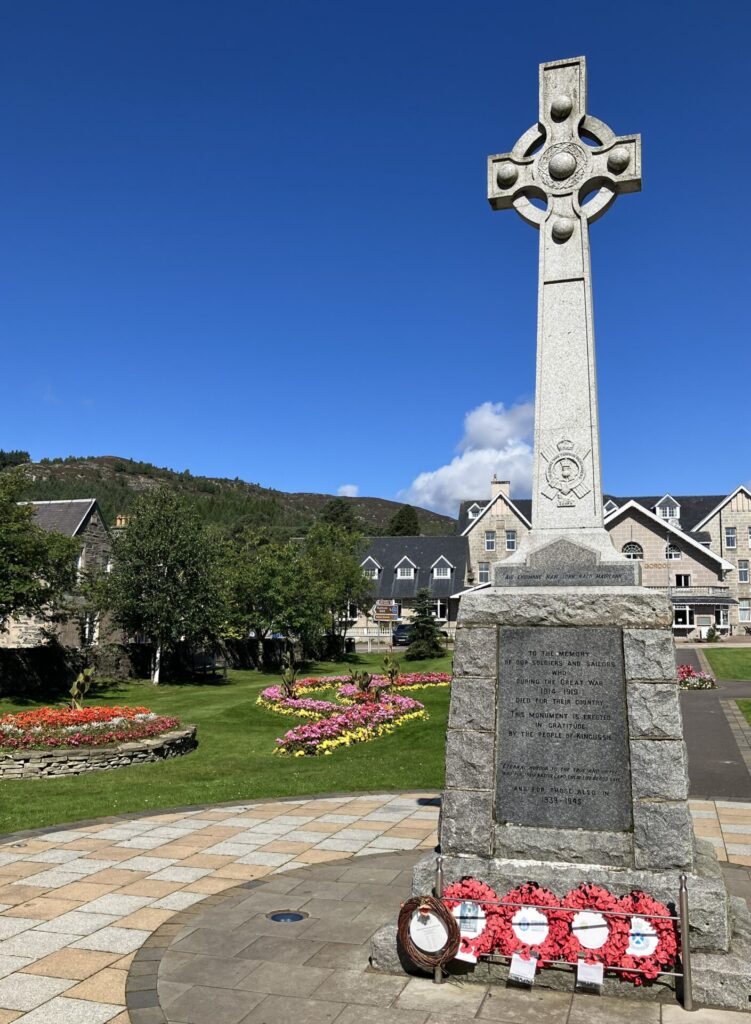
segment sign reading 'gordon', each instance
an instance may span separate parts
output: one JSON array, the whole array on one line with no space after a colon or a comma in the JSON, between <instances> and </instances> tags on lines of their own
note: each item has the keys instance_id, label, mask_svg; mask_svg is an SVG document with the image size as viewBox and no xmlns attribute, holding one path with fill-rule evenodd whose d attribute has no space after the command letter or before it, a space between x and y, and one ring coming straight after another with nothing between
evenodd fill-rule
<instances>
[{"instance_id":1,"label":"sign reading 'gordon'","mask_svg":"<svg viewBox=\"0 0 751 1024\"><path fill-rule=\"evenodd\" d=\"M500 628L500 678L498 700L498 754L496 784L496 820L520 825L601 830L626 830L631 826L629 760L621 629L608 627L537 627L529 628Z\"/></svg>"}]
</instances>

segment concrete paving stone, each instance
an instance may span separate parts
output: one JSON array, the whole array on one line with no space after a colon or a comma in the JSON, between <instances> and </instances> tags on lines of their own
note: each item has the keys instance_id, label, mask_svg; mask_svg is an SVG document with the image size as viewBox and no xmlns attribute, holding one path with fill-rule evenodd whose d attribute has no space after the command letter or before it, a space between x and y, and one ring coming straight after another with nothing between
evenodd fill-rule
<instances>
[{"instance_id":1,"label":"concrete paving stone","mask_svg":"<svg viewBox=\"0 0 751 1024\"><path fill-rule=\"evenodd\" d=\"M188 882L192 882L211 874L211 870L206 868L186 867L172 865L156 872L148 876L149 880L163 881Z\"/></svg>"},{"instance_id":2,"label":"concrete paving stone","mask_svg":"<svg viewBox=\"0 0 751 1024\"><path fill-rule=\"evenodd\" d=\"M285 835L285 840L292 842L296 842L312 844L318 843L326 840L330 838L330 834L326 832L306 830L293 830Z\"/></svg>"},{"instance_id":3,"label":"concrete paving stone","mask_svg":"<svg viewBox=\"0 0 751 1024\"><path fill-rule=\"evenodd\" d=\"M188 884L185 888L189 891L194 891L206 895L214 895L229 888L233 887L238 883L235 879L223 877L218 877L215 875L205 877ZM258 871L268 870L259 868Z\"/></svg>"},{"instance_id":4,"label":"concrete paving stone","mask_svg":"<svg viewBox=\"0 0 751 1024\"><path fill-rule=\"evenodd\" d=\"M296 998L288 996L268 995L242 1020L242 1024L291 1024L330 1024L337 1019L344 1007L344 1003L308 998Z\"/></svg>"},{"instance_id":5,"label":"concrete paving stone","mask_svg":"<svg viewBox=\"0 0 751 1024\"><path fill-rule=\"evenodd\" d=\"M367 943L374 931L372 925L345 921L336 921L336 940L342 942L356 944ZM332 938L332 922L330 918L325 920L316 920L306 934L306 937L328 941Z\"/></svg>"},{"instance_id":6,"label":"concrete paving stone","mask_svg":"<svg viewBox=\"0 0 751 1024\"><path fill-rule=\"evenodd\" d=\"M272 962L285 965L294 964L306 964L325 944L324 940L310 938L307 932L298 939L289 939L282 935L278 937L262 935L239 950L237 955L243 959Z\"/></svg>"},{"instance_id":7,"label":"concrete paving stone","mask_svg":"<svg viewBox=\"0 0 751 1024\"><path fill-rule=\"evenodd\" d=\"M728 855L732 855L751 856L751 843L732 843L725 841L725 847Z\"/></svg>"},{"instance_id":8,"label":"concrete paving stone","mask_svg":"<svg viewBox=\"0 0 751 1024\"><path fill-rule=\"evenodd\" d=\"M337 1019L336 1024L427 1024L428 1019L426 1014L420 1011L391 1009L380 1006L367 1006L359 1004L357 1005L347 1005ZM443 1016L436 1024L465 1024L452 1016L449 1020Z\"/></svg>"},{"instance_id":9,"label":"concrete paving stone","mask_svg":"<svg viewBox=\"0 0 751 1024\"><path fill-rule=\"evenodd\" d=\"M721 828L723 833L740 834L751 835L751 824L739 823L727 823L723 822Z\"/></svg>"},{"instance_id":10,"label":"concrete paving stone","mask_svg":"<svg viewBox=\"0 0 751 1024\"><path fill-rule=\"evenodd\" d=\"M298 814L285 814L277 816L274 820L281 824L290 824L297 826L310 822L316 819L317 815L308 814L301 812Z\"/></svg>"},{"instance_id":11,"label":"concrete paving stone","mask_svg":"<svg viewBox=\"0 0 751 1024\"><path fill-rule=\"evenodd\" d=\"M48 889L59 888L79 880L80 875L56 868L36 873L32 876L33 880L33 885L38 888ZM14 882L13 885L19 885L24 883ZM27 880L25 884L30 884Z\"/></svg>"},{"instance_id":12,"label":"concrete paving stone","mask_svg":"<svg viewBox=\"0 0 751 1024\"><path fill-rule=\"evenodd\" d=\"M34 927L38 925L39 921L33 918L15 917L0 917L0 940L10 938L26 930Z\"/></svg>"},{"instance_id":13,"label":"concrete paving stone","mask_svg":"<svg viewBox=\"0 0 751 1024\"><path fill-rule=\"evenodd\" d=\"M19 1011L15 1011L0 1009L0 1024L11 1024L18 1019L21 1015Z\"/></svg>"},{"instance_id":14,"label":"concrete paving stone","mask_svg":"<svg viewBox=\"0 0 751 1024\"><path fill-rule=\"evenodd\" d=\"M65 872L75 874L82 878L90 876L97 875L96 879L91 880L96 881L102 880L99 876L116 868L123 868L122 864L116 861L101 859L78 858L76 860L66 863L64 867ZM130 864L127 860L124 864Z\"/></svg>"},{"instance_id":15,"label":"concrete paving stone","mask_svg":"<svg viewBox=\"0 0 751 1024\"><path fill-rule=\"evenodd\" d=\"M690 1012L686 1011L680 1006L676 1004L665 1004L662 1008L662 1024L748 1024L749 1018L748 1013L716 1009L700 1009Z\"/></svg>"},{"instance_id":16,"label":"concrete paving stone","mask_svg":"<svg viewBox=\"0 0 751 1024\"><path fill-rule=\"evenodd\" d=\"M238 859L238 863L248 865L255 865L271 867L279 867L293 859L292 855L288 854L256 851L252 851Z\"/></svg>"},{"instance_id":17,"label":"concrete paving stone","mask_svg":"<svg viewBox=\"0 0 751 1024\"><path fill-rule=\"evenodd\" d=\"M248 1012L264 998L262 994L203 986L193 986L170 1003L170 1014L173 1020L186 1024L205 1024L210 1021L214 1024L238 1024L246 1019Z\"/></svg>"},{"instance_id":18,"label":"concrete paving stone","mask_svg":"<svg viewBox=\"0 0 751 1024\"><path fill-rule=\"evenodd\" d=\"M279 970L279 964L272 962L261 962L238 983L239 988L259 993L302 997L311 995L314 991L326 987L326 983L333 975L332 969L291 964L286 964L283 970ZM326 999L334 995L340 1000L339 992L333 989L326 992L318 991L318 998Z\"/></svg>"},{"instance_id":19,"label":"concrete paving stone","mask_svg":"<svg viewBox=\"0 0 751 1024\"><path fill-rule=\"evenodd\" d=\"M248 833L252 835L283 835L298 828L300 824L280 823L274 819L264 822L258 823L248 830Z\"/></svg>"},{"instance_id":20,"label":"concrete paving stone","mask_svg":"<svg viewBox=\"0 0 751 1024\"><path fill-rule=\"evenodd\" d=\"M388 885L393 882L399 873L399 869L381 868L374 866L355 865L345 868L338 881L345 882L351 882L356 884L369 883L383 885Z\"/></svg>"},{"instance_id":21,"label":"concrete paving stone","mask_svg":"<svg viewBox=\"0 0 751 1024\"><path fill-rule=\"evenodd\" d=\"M106 1024L121 1013L122 1006L69 998L63 996L59 996L29 1013L22 1018L22 1024Z\"/></svg>"},{"instance_id":22,"label":"concrete paving stone","mask_svg":"<svg viewBox=\"0 0 751 1024\"><path fill-rule=\"evenodd\" d=\"M326 998L334 996L339 1000L349 1003L377 1006L389 1006L396 999L406 986L408 979L404 977L391 976L354 970L349 971L337 970L312 993L317 998Z\"/></svg>"},{"instance_id":23,"label":"concrete paving stone","mask_svg":"<svg viewBox=\"0 0 751 1024\"><path fill-rule=\"evenodd\" d=\"M205 898L204 894L189 892L183 890L171 893L154 901L151 905L155 908L166 909L176 911L182 910L199 902Z\"/></svg>"},{"instance_id":24,"label":"concrete paving stone","mask_svg":"<svg viewBox=\"0 0 751 1024\"><path fill-rule=\"evenodd\" d=\"M380 810L366 814L359 820L364 821L379 821L392 823L399 822L410 815L411 811L405 810L390 811L384 810Z\"/></svg>"},{"instance_id":25,"label":"concrete paving stone","mask_svg":"<svg viewBox=\"0 0 751 1024\"><path fill-rule=\"evenodd\" d=\"M235 988L258 966L258 961L203 955L192 955L177 964L169 972L169 980L173 982L220 988ZM164 968L171 954L167 954L162 962ZM159 976L161 978L163 972L161 968Z\"/></svg>"},{"instance_id":26,"label":"concrete paving stone","mask_svg":"<svg viewBox=\"0 0 751 1024\"><path fill-rule=\"evenodd\" d=\"M360 892L360 888L351 883L343 883L335 881L328 881L317 879L306 879L291 886L293 895L297 897L302 896L332 899L346 900L352 897L357 903L365 898Z\"/></svg>"},{"instance_id":27,"label":"concrete paving stone","mask_svg":"<svg viewBox=\"0 0 751 1024\"><path fill-rule=\"evenodd\" d=\"M127 971L111 968L107 968L69 989L66 994L70 998L84 999L104 1003L125 1005L126 1001L125 992Z\"/></svg>"},{"instance_id":28,"label":"concrete paving stone","mask_svg":"<svg viewBox=\"0 0 751 1024\"><path fill-rule=\"evenodd\" d=\"M139 878L127 885L117 888L117 895L131 895L145 897L152 899L159 899L171 894L182 889L179 883L153 881L143 878Z\"/></svg>"},{"instance_id":29,"label":"concrete paving stone","mask_svg":"<svg viewBox=\"0 0 751 1024\"><path fill-rule=\"evenodd\" d=\"M220 920L226 912L238 913L248 920L258 915L277 911L281 909L296 910L300 908L310 900L310 896L304 893L299 894L295 892L282 895L274 892L264 892L259 889L248 890L247 898L232 901L231 906L226 902L208 911L205 916Z\"/></svg>"},{"instance_id":30,"label":"concrete paving stone","mask_svg":"<svg viewBox=\"0 0 751 1024\"><path fill-rule=\"evenodd\" d=\"M420 1010L424 1012L460 1014L470 1018L476 1014L482 1003L487 990L487 986L471 984L462 985L451 983L436 985L431 980L420 978L410 978L393 1005L400 1009Z\"/></svg>"},{"instance_id":31,"label":"concrete paving stone","mask_svg":"<svg viewBox=\"0 0 751 1024\"><path fill-rule=\"evenodd\" d=\"M33 963L33 957L0 955L0 979L26 968L28 965Z\"/></svg>"},{"instance_id":32,"label":"concrete paving stone","mask_svg":"<svg viewBox=\"0 0 751 1024\"><path fill-rule=\"evenodd\" d=\"M343 824L348 824L353 823L359 820L359 816L355 815L347 814L328 813L319 816L316 820L322 823Z\"/></svg>"},{"instance_id":33,"label":"concrete paving stone","mask_svg":"<svg viewBox=\"0 0 751 1024\"><path fill-rule=\"evenodd\" d=\"M116 952L124 954L139 948L150 936L150 932L145 930L113 927L105 927L71 944L73 948L100 950L106 952Z\"/></svg>"},{"instance_id":34,"label":"concrete paving stone","mask_svg":"<svg viewBox=\"0 0 751 1024\"><path fill-rule=\"evenodd\" d=\"M56 932L82 937L100 929L119 919L117 915L92 913L86 913L75 910L39 924L37 930Z\"/></svg>"},{"instance_id":35,"label":"concrete paving stone","mask_svg":"<svg viewBox=\"0 0 751 1024\"><path fill-rule=\"evenodd\" d=\"M191 986L185 983L181 983L164 980L159 982L158 987L158 995L159 1003L169 1016L170 1005L173 1001L186 992Z\"/></svg>"},{"instance_id":36,"label":"concrete paving stone","mask_svg":"<svg viewBox=\"0 0 751 1024\"><path fill-rule=\"evenodd\" d=\"M216 843L216 845L209 847L204 851L206 855L215 856L222 856L241 857L253 851L254 847L263 845L262 841L252 844L240 844L233 841Z\"/></svg>"},{"instance_id":37,"label":"concrete paving stone","mask_svg":"<svg viewBox=\"0 0 751 1024\"><path fill-rule=\"evenodd\" d=\"M79 907L80 912L93 913L112 914L120 917L125 916L153 902L150 898L112 893L99 897Z\"/></svg>"},{"instance_id":38,"label":"concrete paving stone","mask_svg":"<svg viewBox=\"0 0 751 1024\"><path fill-rule=\"evenodd\" d=\"M350 839L357 840L372 840L381 835L384 829L380 827L376 827L371 829L360 827L353 828L345 827L337 832L335 838L339 840L346 840Z\"/></svg>"},{"instance_id":39,"label":"concrete paving stone","mask_svg":"<svg viewBox=\"0 0 751 1024\"><path fill-rule=\"evenodd\" d=\"M12 858L12 860L19 860L23 859L34 862L61 864L81 858L80 851L65 849L67 848L54 848L41 852L29 854L25 857L20 856ZM3 855L0 853L0 865L11 862L11 859L5 861Z\"/></svg>"},{"instance_id":40,"label":"concrete paving stone","mask_svg":"<svg viewBox=\"0 0 751 1024\"><path fill-rule=\"evenodd\" d=\"M74 981L81 981L115 963L120 959L119 954L96 951L73 949L69 947L59 950L23 968L23 973L34 974L39 974L51 977L70 979Z\"/></svg>"},{"instance_id":41,"label":"concrete paving stone","mask_svg":"<svg viewBox=\"0 0 751 1024\"><path fill-rule=\"evenodd\" d=\"M138 855L119 863L119 869L125 871L133 871L150 873L161 870L176 862L174 858L151 857L142 855Z\"/></svg>"},{"instance_id":42,"label":"concrete paving stone","mask_svg":"<svg viewBox=\"0 0 751 1024\"><path fill-rule=\"evenodd\" d=\"M248 933L235 931L222 934L213 929L197 927L193 929L187 936L176 941L171 945L170 950L181 953L196 953L208 956L225 957L230 958L243 951L243 958L245 958L245 948L255 941L259 934L252 931ZM262 959L257 950L255 955L250 954L250 959Z\"/></svg>"},{"instance_id":43,"label":"concrete paving stone","mask_svg":"<svg viewBox=\"0 0 751 1024\"><path fill-rule=\"evenodd\" d=\"M122 849L129 850L152 850L163 845L165 841L163 837L157 837L149 835L143 835L118 842L116 845Z\"/></svg>"},{"instance_id":44,"label":"concrete paving stone","mask_svg":"<svg viewBox=\"0 0 751 1024\"><path fill-rule=\"evenodd\" d=\"M402 850L414 850L419 844L421 839L386 835L382 835L368 845L368 849L373 851Z\"/></svg>"},{"instance_id":45,"label":"concrete paving stone","mask_svg":"<svg viewBox=\"0 0 751 1024\"><path fill-rule=\"evenodd\" d=\"M49 919L77 908L82 901L60 899L51 895L24 902L7 909L7 916L13 916L31 918L37 921Z\"/></svg>"},{"instance_id":46,"label":"concrete paving stone","mask_svg":"<svg viewBox=\"0 0 751 1024\"><path fill-rule=\"evenodd\" d=\"M0 1007L11 1010L28 1011L32 1010L68 989L74 983L69 980L19 973L7 976L0 981Z\"/></svg>"},{"instance_id":47,"label":"concrete paving stone","mask_svg":"<svg viewBox=\"0 0 751 1024\"><path fill-rule=\"evenodd\" d=\"M363 901L348 901L336 899L317 898L313 897L302 903L299 908L315 919L342 922L352 921L368 905Z\"/></svg>"},{"instance_id":48,"label":"concrete paving stone","mask_svg":"<svg viewBox=\"0 0 751 1024\"><path fill-rule=\"evenodd\" d=\"M23 932L9 939L0 942L0 958L4 956L19 957L25 957L31 960L38 959L66 946L69 941L69 936L48 932L37 931L32 929Z\"/></svg>"},{"instance_id":49,"label":"concrete paving stone","mask_svg":"<svg viewBox=\"0 0 751 1024\"><path fill-rule=\"evenodd\" d=\"M369 965L369 948L368 944L356 945L334 942L324 944L321 949L306 961L306 966L324 967L331 968L337 971L337 976L341 972L364 971Z\"/></svg>"},{"instance_id":50,"label":"concrete paving stone","mask_svg":"<svg viewBox=\"0 0 751 1024\"><path fill-rule=\"evenodd\" d=\"M638 1024L660 1024L660 1003L651 1004L643 1001L636 1007L632 1000L618 998L584 994L574 994L567 1024L633 1024L638 1017Z\"/></svg>"},{"instance_id":51,"label":"concrete paving stone","mask_svg":"<svg viewBox=\"0 0 751 1024\"><path fill-rule=\"evenodd\" d=\"M360 839L343 840L336 838L329 838L316 845L315 850L332 851L348 853L354 853L360 851L366 846L368 841Z\"/></svg>"},{"instance_id":52,"label":"concrete paving stone","mask_svg":"<svg viewBox=\"0 0 751 1024\"><path fill-rule=\"evenodd\" d=\"M714 810L698 810L691 807L691 817L694 819L706 819L714 821L718 821L717 815Z\"/></svg>"},{"instance_id":53,"label":"concrete paving stone","mask_svg":"<svg viewBox=\"0 0 751 1024\"><path fill-rule=\"evenodd\" d=\"M539 990L528 990L496 986L490 990L477 1015L479 1019L501 1021L505 1024L565 1024L572 1004L572 996L570 992L562 993ZM634 1020L634 1004L631 1004L632 1010L631 1020Z\"/></svg>"}]
</instances>

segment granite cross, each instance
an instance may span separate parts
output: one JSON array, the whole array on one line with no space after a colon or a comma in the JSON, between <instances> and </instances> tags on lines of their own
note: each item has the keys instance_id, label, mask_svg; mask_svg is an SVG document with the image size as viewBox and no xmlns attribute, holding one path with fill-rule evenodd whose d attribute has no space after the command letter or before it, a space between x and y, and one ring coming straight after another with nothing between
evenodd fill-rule
<instances>
[{"instance_id":1,"label":"granite cross","mask_svg":"<svg viewBox=\"0 0 751 1024\"><path fill-rule=\"evenodd\" d=\"M539 122L522 135L510 153L492 156L488 159L488 198L494 210L513 208L527 222L540 229L533 519L534 531L570 529L602 531L603 521L588 224L603 214L619 193L639 191L641 184L641 148L639 135L617 137L607 125L587 113L586 59L581 57L539 65Z\"/></svg>"}]
</instances>

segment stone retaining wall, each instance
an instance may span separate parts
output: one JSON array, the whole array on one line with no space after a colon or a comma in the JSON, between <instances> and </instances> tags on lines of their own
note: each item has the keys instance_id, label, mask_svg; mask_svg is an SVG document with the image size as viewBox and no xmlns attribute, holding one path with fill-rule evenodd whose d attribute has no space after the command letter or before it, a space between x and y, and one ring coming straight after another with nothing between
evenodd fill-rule
<instances>
[{"instance_id":1,"label":"stone retaining wall","mask_svg":"<svg viewBox=\"0 0 751 1024\"><path fill-rule=\"evenodd\" d=\"M150 738L104 747L59 748L52 750L25 750L0 754L0 780L11 779L40 778L74 775L95 771L101 771L178 756L188 753L197 746L196 726L187 726Z\"/></svg>"}]
</instances>

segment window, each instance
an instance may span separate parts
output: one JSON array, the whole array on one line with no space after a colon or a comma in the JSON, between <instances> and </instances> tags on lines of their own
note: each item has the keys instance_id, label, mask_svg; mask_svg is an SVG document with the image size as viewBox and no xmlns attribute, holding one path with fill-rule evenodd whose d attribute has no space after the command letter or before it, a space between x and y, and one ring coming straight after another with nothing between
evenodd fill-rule
<instances>
[{"instance_id":1,"label":"window","mask_svg":"<svg viewBox=\"0 0 751 1024\"><path fill-rule=\"evenodd\" d=\"M491 552L496 550L496 532L493 530L487 530L484 535L485 543L485 551Z\"/></svg>"},{"instance_id":2,"label":"window","mask_svg":"<svg viewBox=\"0 0 751 1024\"><path fill-rule=\"evenodd\" d=\"M735 549L737 545L737 534L736 527L732 526L725 527L725 545L727 549Z\"/></svg>"},{"instance_id":3,"label":"window","mask_svg":"<svg viewBox=\"0 0 751 1024\"><path fill-rule=\"evenodd\" d=\"M691 578L690 574L676 574L675 580L676 580L675 584L676 588L687 588L691 586Z\"/></svg>"},{"instance_id":4,"label":"window","mask_svg":"<svg viewBox=\"0 0 751 1024\"><path fill-rule=\"evenodd\" d=\"M604 511L605 515L609 515L616 511L618 507L612 500L608 500L604 507Z\"/></svg>"},{"instance_id":5,"label":"window","mask_svg":"<svg viewBox=\"0 0 751 1024\"><path fill-rule=\"evenodd\" d=\"M642 546L635 542L628 542L623 546L622 551L626 558L632 560L643 560L644 554Z\"/></svg>"},{"instance_id":6,"label":"window","mask_svg":"<svg viewBox=\"0 0 751 1024\"><path fill-rule=\"evenodd\" d=\"M738 559L738 583L749 583L749 559Z\"/></svg>"},{"instance_id":7,"label":"window","mask_svg":"<svg viewBox=\"0 0 751 1024\"><path fill-rule=\"evenodd\" d=\"M681 557L681 551L679 547L673 544L667 543L665 550L665 556L667 560L679 560Z\"/></svg>"},{"instance_id":8,"label":"window","mask_svg":"<svg viewBox=\"0 0 751 1024\"><path fill-rule=\"evenodd\" d=\"M751 599L741 599L739 602L739 622L744 623L751 623Z\"/></svg>"},{"instance_id":9,"label":"window","mask_svg":"<svg viewBox=\"0 0 751 1024\"><path fill-rule=\"evenodd\" d=\"M414 579L414 568L411 566L398 566L397 569L397 578L402 579Z\"/></svg>"},{"instance_id":10,"label":"window","mask_svg":"<svg viewBox=\"0 0 751 1024\"><path fill-rule=\"evenodd\" d=\"M659 516L665 519L674 519L678 518L678 507L675 505L666 504L658 507L657 511Z\"/></svg>"},{"instance_id":11,"label":"window","mask_svg":"<svg viewBox=\"0 0 751 1024\"><path fill-rule=\"evenodd\" d=\"M447 617L447 601L440 599L433 602L433 615L438 619L445 620Z\"/></svg>"},{"instance_id":12,"label":"window","mask_svg":"<svg viewBox=\"0 0 751 1024\"><path fill-rule=\"evenodd\" d=\"M674 613L674 626L685 627L694 627L694 610L686 606L676 606Z\"/></svg>"},{"instance_id":13,"label":"window","mask_svg":"<svg viewBox=\"0 0 751 1024\"><path fill-rule=\"evenodd\" d=\"M509 551L515 551L517 547L517 530L505 530L506 550Z\"/></svg>"},{"instance_id":14,"label":"window","mask_svg":"<svg viewBox=\"0 0 751 1024\"><path fill-rule=\"evenodd\" d=\"M729 625L729 615L727 607L719 607L715 609L715 625L726 627Z\"/></svg>"},{"instance_id":15,"label":"window","mask_svg":"<svg viewBox=\"0 0 751 1024\"><path fill-rule=\"evenodd\" d=\"M703 615L697 615L695 620L698 627L710 627L713 623L713 617L710 615Z\"/></svg>"},{"instance_id":16,"label":"window","mask_svg":"<svg viewBox=\"0 0 751 1024\"><path fill-rule=\"evenodd\" d=\"M379 579L379 571L377 568L373 568L369 567L364 569L364 574L367 578L375 580Z\"/></svg>"},{"instance_id":17,"label":"window","mask_svg":"<svg viewBox=\"0 0 751 1024\"><path fill-rule=\"evenodd\" d=\"M355 621L358 617L358 609L356 604L352 602L348 602L346 606L344 618Z\"/></svg>"},{"instance_id":18,"label":"window","mask_svg":"<svg viewBox=\"0 0 751 1024\"><path fill-rule=\"evenodd\" d=\"M751 549L751 526L749 526L748 529L748 545Z\"/></svg>"},{"instance_id":19,"label":"window","mask_svg":"<svg viewBox=\"0 0 751 1024\"><path fill-rule=\"evenodd\" d=\"M490 583L490 563L486 561L482 561L478 563L478 583Z\"/></svg>"},{"instance_id":20,"label":"window","mask_svg":"<svg viewBox=\"0 0 751 1024\"><path fill-rule=\"evenodd\" d=\"M451 571L449 566L435 566L433 571L435 579L443 579L450 578Z\"/></svg>"},{"instance_id":21,"label":"window","mask_svg":"<svg viewBox=\"0 0 751 1024\"><path fill-rule=\"evenodd\" d=\"M480 514L481 510L479 505L473 504L468 510L468 517L470 520L478 518Z\"/></svg>"}]
</instances>

